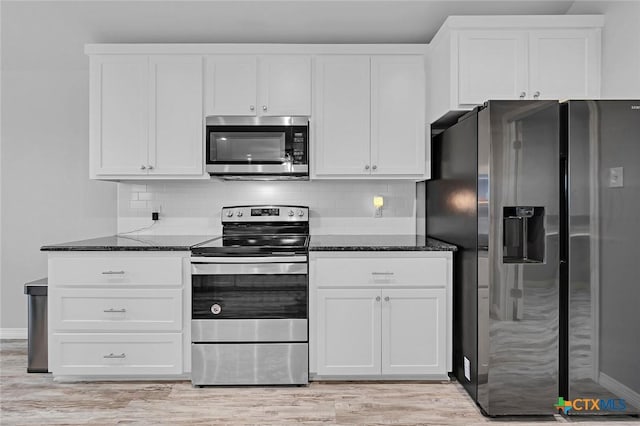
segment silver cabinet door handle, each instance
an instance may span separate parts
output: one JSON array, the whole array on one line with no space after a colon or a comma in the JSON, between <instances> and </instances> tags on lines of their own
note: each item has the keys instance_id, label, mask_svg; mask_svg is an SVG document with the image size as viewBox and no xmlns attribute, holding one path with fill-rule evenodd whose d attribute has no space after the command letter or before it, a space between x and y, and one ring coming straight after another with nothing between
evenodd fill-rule
<instances>
[{"instance_id":1,"label":"silver cabinet door handle","mask_svg":"<svg viewBox=\"0 0 640 426\"><path fill-rule=\"evenodd\" d=\"M125 274L125 271L121 270L122 271L103 271L102 274L105 275L121 275Z\"/></svg>"},{"instance_id":2,"label":"silver cabinet door handle","mask_svg":"<svg viewBox=\"0 0 640 426\"><path fill-rule=\"evenodd\" d=\"M372 168L374 171L377 170L377 165L373 165Z\"/></svg>"},{"instance_id":3,"label":"silver cabinet door handle","mask_svg":"<svg viewBox=\"0 0 640 426\"><path fill-rule=\"evenodd\" d=\"M381 300L380 296L377 296L375 300L378 302Z\"/></svg>"},{"instance_id":4,"label":"silver cabinet door handle","mask_svg":"<svg viewBox=\"0 0 640 426\"><path fill-rule=\"evenodd\" d=\"M145 165L141 165L140 168L142 170L146 170L146 166Z\"/></svg>"},{"instance_id":5,"label":"silver cabinet door handle","mask_svg":"<svg viewBox=\"0 0 640 426\"><path fill-rule=\"evenodd\" d=\"M120 309L111 308L103 310L103 312L108 313L126 313L126 309L124 308Z\"/></svg>"},{"instance_id":6,"label":"silver cabinet door handle","mask_svg":"<svg viewBox=\"0 0 640 426\"><path fill-rule=\"evenodd\" d=\"M147 166L148 170L151 170L155 168L151 165L149 165Z\"/></svg>"},{"instance_id":7,"label":"silver cabinet door handle","mask_svg":"<svg viewBox=\"0 0 640 426\"><path fill-rule=\"evenodd\" d=\"M250 111L254 111L255 110L255 106L254 105L250 105L249 107Z\"/></svg>"},{"instance_id":8,"label":"silver cabinet door handle","mask_svg":"<svg viewBox=\"0 0 640 426\"><path fill-rule=\"evenodd\" d=\"M119 354L119 355L112 353L103 356L103 358L108 359L122 359L126 358L126 354L124 353Z\"/></svg>"},{"instance_id":9,"label":"silver cabinet door handle","mask_svg":"<svg viewBox=\"0 0 640 426\"><path fill-rule=\"evenodd\" d=\"M390 299L387 295L384 299L387 303Z\"/></svg>"},{"instance_id":10,"label":"silver cabinet door handle","mask_svg":"<svg viewBox=\"0 0 640 426\"><path fill-rule=\"evenodd\" d=\"M370 168L370 166L369 165L365 165L364 169L365 167L365 170L369 170Z\"/></svg>"},{"instance_id":11,"label":"silver cabinet door handle","mask_svg":"<svg viewBox=\"0 0 640 426\"><path fill-rule=\"evenodd\" d=\"M265 105L262 106L263 111L267 111L267 106Z\"/></svg>"},{"instance_id":12,"label":"silver cabinet door handle","mask_svg":"<svg viewBox=\"0 0 640 426\"><path fill-rule=\"evenodd\" d=\"M520 94L520 99L524 99L526 96L526 92L522 91Z\"/></svg>"},{"instance_id":13,"label":"silver cabinet door handle","mask_svg":"<svg viewBox=\"0 0 640 426\"><path fill-rule=\"evenodd\" d=\"M372 275L377 276L390 276L394 275L394 272L371 272Z\"/></svg>"},{"instance_id":14,"label":"silver cabinet door handle","mask_svg":"<svg viewBox=\"0 0 640 426\"><path fill-rule=\"evenodd\" d=\"M537 90L534 94L534 99L538 99L540 95L540 92L538 91Z\"/></svg>"}]
</instances>

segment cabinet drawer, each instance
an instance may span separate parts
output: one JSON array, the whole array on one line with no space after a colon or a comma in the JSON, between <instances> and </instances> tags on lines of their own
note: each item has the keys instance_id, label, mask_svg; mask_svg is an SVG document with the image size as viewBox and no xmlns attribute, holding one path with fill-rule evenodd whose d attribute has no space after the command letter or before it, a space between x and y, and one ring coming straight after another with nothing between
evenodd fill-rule
<instances>
[{"instance_id":1,"label":"cabinet drawer","mask_svg":"<svg viewBox=\"0 0 640 426\"><path fill-rule=\"evenodd\" d=\"M447 282L447 260L443 258L359 258L342 257L338 258L320 258L316 259L315 275L314 279L317 287L350 286L387 286L395 284L405 286L424 286L445 287Z\"/></svg>"},{"instance_id":2,"label":"cabinet drawer","mask_svg":"<svg viewBox=\"0 0 640 426\"><path fill-rule=\"evenodd\" d=\"M91 257L89 258L56 258L50 260L49 269L49 281L56 286L101 285L143 285L166 286L178 286L182 284L182 259L178 257Z\"/></svg>"},{"instance_id":3,"label":"cabinet drawer","mask_svg":"<svg viewBox=\"0 0 640 426\"><path fill-rule=\"evenodd\" d=\"M50 370L57 375L137 375L182 374L182 333L146 334L51 334L50 351Z\"/></svg>"},{"instance_id":4,"label":"cabinet drawer","mask_svg":"<svg viewBox=\"0 0 640 426\"><path fill-rule=\"evenodd\" d=\"M63 288L51 290L49 304L56 307L52 311L51 326L53 330L68 331L72 330L81 331L85 330L108 331L182 331L182 289L98 289L92 288L86 289Z\"/></svg>"}]
</instances>

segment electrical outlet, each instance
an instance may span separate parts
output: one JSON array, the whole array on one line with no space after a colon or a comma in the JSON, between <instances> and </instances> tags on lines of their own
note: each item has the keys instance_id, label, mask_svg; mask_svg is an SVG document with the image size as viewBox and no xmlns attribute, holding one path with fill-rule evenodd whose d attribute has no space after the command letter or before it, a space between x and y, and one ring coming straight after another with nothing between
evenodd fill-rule
<instances>
[{"instance_id":1,"label":"electrical outlet","mask_svg":"<svg viewBox=\"0 0 640 426\"><path fill-rule=\"evenodd\" d=\"M383 216L382 213L382 207L377 207L379 208L375 208L374 214L374 218L381 218Z\"/></svg>"},{"instance_id":2,"label":"electrical outlet","mask_svg":"<svg viewBox=\"0 0 640 426\"><path fill-rule=\"evenodd\" d=\"M152 220L154 221L158 221L159 219L159 212L152 212Z\"/></svg>"},{"instance_id":3,"label":"electrical outlet","mask_svg":"<svg viewBox=\"0 0 640 426\"><path fill-rule=\"evenodd\" d=\"M613 188L614 187L623 187L623 167L617 167L613 168L609 168L609 187Z\"/></svg>"}]
</instances>

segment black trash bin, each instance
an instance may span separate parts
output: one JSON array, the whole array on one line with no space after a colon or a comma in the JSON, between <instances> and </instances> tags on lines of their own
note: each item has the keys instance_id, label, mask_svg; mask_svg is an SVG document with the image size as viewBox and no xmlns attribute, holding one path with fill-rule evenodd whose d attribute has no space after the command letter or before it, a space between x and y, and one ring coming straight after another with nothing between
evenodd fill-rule
<instances>
[{"instance_id":1,"label":"black trash bin","mask_svg":"<svg viewBox=\"0 0 640 426\"><path fill-rule=\"evenodd\" d=\"M28 360L27 371L30 373L44 373L48 372L48 337L47 314L47 298L48 278L44 278L24 284L24 294L28 294Z\"/></svg>"}]
</instances>

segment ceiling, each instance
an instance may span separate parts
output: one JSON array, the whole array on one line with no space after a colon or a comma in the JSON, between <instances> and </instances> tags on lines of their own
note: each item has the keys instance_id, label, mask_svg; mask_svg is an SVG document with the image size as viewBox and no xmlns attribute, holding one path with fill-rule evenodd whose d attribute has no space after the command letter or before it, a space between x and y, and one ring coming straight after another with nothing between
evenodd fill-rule
<instances>
[{"instance_id":1,"label":"ceiling","mask_svg":"<svg viewBox=\"0 0 640 426\"><path fill-rule=\"evenodd\" d=\"M535 14L565 14L574 1L492 0L441 1L313 0L280 1L266 0L251 1L189 0L142 0L138 1L110 0L43 1L21 0L0 0L2 39L2 70L48 69L52 70L87 69L88 59L83 53L84 43L428 43L447 17L451 15Z\"/></svg>"},{"instance_id":2,"label":"ceiling","mask_svg":"<svg viewBox=\"0 0 640 426\"><path fill-rule=\"evenodd\" d=\"M428 43L448 15L564 14L574 1L493 0L441 1L415 0L378 1L364 0L338 1L334 0L260 1L148 1L52 1L38 2L4 1L4 9L10 14L16 7L31 15L41 16L52 25L68 28L81 27L89 32L90 42L201 42L334 43Z\"/></svg>"}]
</instances>

